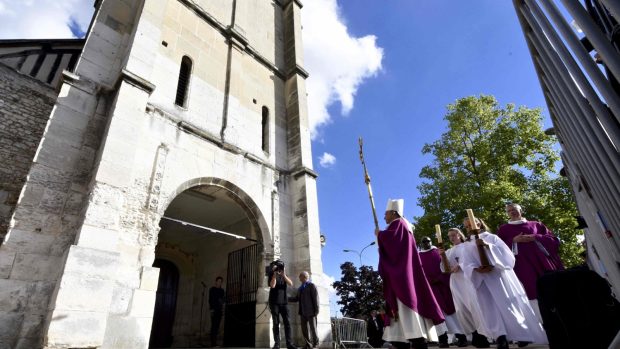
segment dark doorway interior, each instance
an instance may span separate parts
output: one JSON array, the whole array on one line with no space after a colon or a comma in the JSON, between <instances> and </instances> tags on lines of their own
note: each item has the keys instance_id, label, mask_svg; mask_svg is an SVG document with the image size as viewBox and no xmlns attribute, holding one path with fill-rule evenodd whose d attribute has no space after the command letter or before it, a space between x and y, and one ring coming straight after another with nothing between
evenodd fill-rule
<instances>
[{"instance_id":1,"label":"dark doorway interior","mask_svg":"<svg viewBox=\"0 0 620 349\"><path fill-rule=\"evenodd\" d=\"M179 280L179 273L178 269L172 262L161 259L156 259L153 266L159 268L160 272L157 290L153 322L149 344L149 348L155 348L170 347L173 341L172 330L175 316L178 286Z\"/></svg>"},{"instance_id":2,"label":"dark doorway interior","mask_svg":"<svg viewBox=\"0 0 620 349\"><path fill-rule=\"evenodd\" d=\"M256 309L256 292L257 292L260 274L258 266L259 250L258 245L253 245L231 252L228 257L228 266L226 296L226 302L224 336L224 345L228 347L255 347Z\"/></svg>"}]
</instances>

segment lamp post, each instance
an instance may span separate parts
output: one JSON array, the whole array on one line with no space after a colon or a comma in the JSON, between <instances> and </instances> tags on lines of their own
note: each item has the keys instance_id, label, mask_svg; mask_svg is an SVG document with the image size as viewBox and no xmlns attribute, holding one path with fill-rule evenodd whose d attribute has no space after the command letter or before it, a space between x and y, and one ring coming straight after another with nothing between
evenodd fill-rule
<instances>
[{"instance_id":1,"label":"lamp post","mask_svg":"<svg viewBox=\"0 0 620 349\"><path fill-rule=\"evenodd\" d=\"M376 244L376 242L374 241L372 242L366 246L359 252L357 250L345 249L344 248L343 252L351 252L355 253L359 256L360 264L360 268L362 265L362 254L366 248Z\"/></svg>"}]
</instances>

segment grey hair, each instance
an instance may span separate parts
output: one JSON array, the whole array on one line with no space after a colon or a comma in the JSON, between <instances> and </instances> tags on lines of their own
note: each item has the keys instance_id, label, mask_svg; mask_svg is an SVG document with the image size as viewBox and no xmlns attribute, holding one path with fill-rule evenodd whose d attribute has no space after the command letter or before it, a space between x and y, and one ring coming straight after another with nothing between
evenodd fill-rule
<instances>
[{"instance_id":1,"label":"grey hair","mask_svg":"<svg viewBox=\"0 0 620 349\"><path fill-rule=\"evenodd\" d=\"M299 274L301 275L305 275L305 276L308 280L310 277L309 273L307 271L303 271Z\"/></svg>"},{"instance_id":2,"label":"grey hair","mask_svg":"<svg viewBox=\"0 0 620 349\"><path fill-rule=\"evenodd\" d=\"M522 206L517 203L508 203L507 202L506 207L512 207L516 208L516 209L520 211L518 212L523 212Z\"/></svg>"}]
</instances>

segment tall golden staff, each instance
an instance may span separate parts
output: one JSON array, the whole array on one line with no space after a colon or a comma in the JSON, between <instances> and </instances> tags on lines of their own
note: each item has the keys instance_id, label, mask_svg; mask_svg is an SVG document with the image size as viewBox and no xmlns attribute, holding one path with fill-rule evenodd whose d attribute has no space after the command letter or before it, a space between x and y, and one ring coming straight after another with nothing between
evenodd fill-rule
<instances>
[{"instance_id":1,"label":"tall golden staff","mask_svg":"<svg viewBox=\"0 0 620 349\"><path fill-rule=\"evenodd\" d=\"M487 244L479 237L480 229L477 228L476 219L472 209L466 209L467 216L470 223L470 229L474 234L475 243L477 248L480 259L481 264L480 269L484 272L490 272L494 267L490 263L486 250L490 249L488 244Z\"/></svg>"},{"instance_id":2,"label":"tall golden staff","mask_svg":"<svg viewBox=\"0 0 620 349\"><path fill-rule=\"evenodd\" d=\"M449 261L445 252L445 246L443 242L441 233L441 229L439 224L435 224L436 237L439 247L440 247L442 252L440 252L441 260L444 270L443 274L447 274L451 273L451 269Z\"/></svg>"},{"instance_id":3,"label":"tall golden staff","mask_svg":"<svg viewBox=\"0 0 620 349\"><path fill-rule=\"evenodd\" d=\"M370 178L367 169L364 159L363 150L363 141L362 137L359 137L359 153L361 162L363 166L365 182L367 186L368 192L374 220L375 228L379 230L379 225L376 212L372 190L370 182Z\"/></svg>"}]
</instances>

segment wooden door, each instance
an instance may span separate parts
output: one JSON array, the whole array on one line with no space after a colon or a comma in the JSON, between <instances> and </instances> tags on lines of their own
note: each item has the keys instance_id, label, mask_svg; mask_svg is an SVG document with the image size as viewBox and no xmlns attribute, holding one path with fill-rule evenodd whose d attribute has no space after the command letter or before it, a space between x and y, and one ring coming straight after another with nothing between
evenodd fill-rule
<instances>
[{"instance_id":1,"label":"wooden door","mask_svg":"<svg viewBox=\"0 0 620 349\"><path fill-rule=\"evenodd\" d=\"M158 285L157 289L154 315L149 344L149 348L155 348L170 347L173 341L172 330L175 318L177 295L179 279L179 273L178 269L172 262L157 258L152 266L160 269Z\"/></svg>"}]
</instances>

